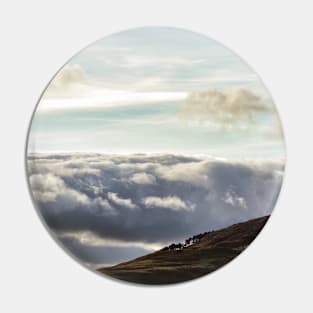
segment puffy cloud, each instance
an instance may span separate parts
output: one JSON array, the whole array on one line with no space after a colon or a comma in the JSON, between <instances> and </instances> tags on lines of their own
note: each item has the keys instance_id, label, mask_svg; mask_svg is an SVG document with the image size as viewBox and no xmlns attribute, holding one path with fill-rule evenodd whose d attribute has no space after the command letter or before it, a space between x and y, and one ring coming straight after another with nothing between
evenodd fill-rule
<instances>
[{"instance_id":1,"label":"puffy cloud","mask_svg":"<svg viewBox=\"0 0 313 313\"><path fill-rule=\"evenodd\" d=\"M63 180L56 176L50 173L46 174L35 174L30 177L30 182L36 199L38 199L43 202L54 201L59 194L62 193L65 188Z\"/></svg>"},{"instance_id":2,"label":"puffy cloud","mask_svg":"<svg viewBox=\"0 0 313 313\"><path fill-rule=\"evenodd\" d=\"M64 180L70 172L65 170L63 173L63 178L54 174L45 172L48 170L43 165L43 174L32 174L30 177L30 183L32 187L32 193L37 202L49 205L50 209L56 212L62 213L66 210L74 210L77 208L92 208L95 214L115 214L114 210L108 201L98 196L91 199L87 194L83 193L76 189L68 186ZM56 167L55 173L60 173L60 168ZM80 174L85 174L87 173L81 170ZM54 169L53 165L51 169Z\"/></svg>"},{"instance_id":3,"label":"puffy cloud","mask_svg":"<svg viewBox=\"0 0 313 313\"><path fill-rule=\"evenodd\" d=\"M46 91L46 96L51 97L65 97L78 96L77 92L80 90L79 95L87 88L87 83L85 74L83 70L80 65L76 64L67 64L58 72L49 85Z\"/></svg>"},{"instance_id":4,"label":"puffy cloud","mask_svg":"<svg viewBox=\"0 0 313 313\"><path fill-rule=\"evenodd\" d=\"M99 264L99 255L103 256L101 249L108 246L107 241L129 243L128 248L133 247L141 248L159 246L183 239L197 233L225 227L234 223L265 215L270 214L276 201L282 181L283 166L281 163L266 161L225 161L204 157L197 157L177 155L117 155L83 154L70 154L30 155L28 162L28 173L34 200L40 212L48 225L62 240L65 245L73 245L77 248L71 248L77 256L92 251L97 251L94 262ZM80 240L82 234L90 234L87 240ZM91 241L97 242L97 248L91 248Z\"/></svg>"},{"instance_id":5,"label":"puffy cloud","mask_svg":"<svg viewBox=\"0 0 313 313\"><path fill-rule=\"evenodd\" d=\"M131 209L135 209L136 207L136 205L131 201L133 200L129 199L120 198L117 193L109 192L108 195L108 199L112 201L114 204Z\"/></svg>"},{"instance_id":6,"label":"puffy cloud","mask_svg":"<svg viewBox=\"0 0 313 313\"><path fill-rule=\"evenodd\" d=\"M189 184L193 184L193 185L206 187L208 184L208 178L207 171L210 164L208 160L203 160L195 159L191 161L193 162L183 163L178 162L175 164L158 166L155 171L159 177L168 181L184 182Z\"/></svg>"},{"instance_id":7,"label":"puffy cloud","mask_svg":"<svg viewBox=\"0 0 313 313\"><path fill-rule=\"evenodd\" d=\"M229 191L227 191L223 200L224 200L224 202L229 204L234 207L239 206L243 208L247 209L247 205L244 198L237 195L236 194L236 193L231 190Z\"/></svg>"},{"instance_id":8,"label":"puffy cloud","mask_svg":"<svg viewBox=\"0 0 313 313\"><path fill-rule=\"evenodd\" d=\"M102 214L106 215L107 214L111 214L115 215L116 213L116 212L112 206L110 205L109 201L100 197L95 197L97 198L92 199L89 204L94 210L95 214L96 212L101 215Z\"/></svg>"},{"instance_id":9,"label":"puffy cloud","mask_svg":"<svg viewBox=\"0 0 313 313\"><path fill-rule=\"evenodd\" d=\"M178 197L174 196L162 197L164 198L151 196L143 199L143 201L142 201L146 207L151 208L165 208L170 209L176 211L184 210L189 211L193 211L194 207L195 206L189 206L183 201Z\"/></svg>"},{"instance_id":10,"label":"puffy cloud","mask_svg":"<svg viewBox=\"0 0 313 313\"><path fill-rule=\"evenodd\" d=\"M50 173L45 174L36 174L31 176L30 181L33 191L34 198L40 202L46 202L57 203L55 209L59 211L61 205L66 209L71 209L77 205L88 205L89 200L87 196L73 189L66 187L62 179Z\"/></svg>"},{"instance_id":11,"label":"puffy cloud","mask_svg":"<svg viewBox=\"0 0 313 313\"><path fill-rule=\"evenodd\" d=\"M130 181L135 183L138 184L154 184L156 181L154 176L150 174L144 173L136 173L130 177Z\"/></svg>"},{"instance_id":12,"label":"puffy cloud","mask_svg":"<svg viewBox=\"0 0 313 313\"><path fill-rule=\"evenodd\" d=\"M190 93L186 100L184 105L179 113L179 117L187 121L191 121L203 123L221 124L227 126L238 123L241 121L251 122L257 113L269 111L271 108L263 99L256 95L251 91L244 89L231 89L222 91L215 90L197 91Z\"/></svg>"}]
</instances>

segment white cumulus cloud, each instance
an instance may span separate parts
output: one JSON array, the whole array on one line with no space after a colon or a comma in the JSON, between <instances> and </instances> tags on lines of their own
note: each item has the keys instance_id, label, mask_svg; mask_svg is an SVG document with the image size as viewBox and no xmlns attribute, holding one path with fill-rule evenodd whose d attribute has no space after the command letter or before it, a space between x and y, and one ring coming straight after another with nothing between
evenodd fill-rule
<instances>
[{"instance_id":1,"label":"white cumulus cloud","mask_svg":"<svg viewBox=\"0 0 313 313\"><path fill-rule=\"evenodd\" d=\"M130 177L130 181L135 183L138 184L146 184L151 185L149 184L154 184L156 181L155 177L153 175L149 174L142 172L144 173L136 173Z\"/></svg>"},{"instance_id":2,"label":"white cumulus cloud","mask_svg":"<svg viewBox=\"0 0 313 313\"><path fill-rule=\"evenodd\" d=\"M216 90L196 91L189 94L179 114L180 118L187 121L193 121L203 123L210 122L214 124L218 123L221 124L228 125L237 123L242 120L251 122L257 113L269 111L271 108L263 99L251 91L244 89L230 89L221 91Z\"/></svg>"},{"instance_id":3,"label":"white cumulus cloud","mask_svg":"<svg viewBox=\"0 0 313 313\"><path fill-rule=\"evenodd\" d=\"M125 207L131 209L135 209L136 207L136 206L132 201L131 199L126 199L119 197L117 193L109 192L108 195L108 199L114 203L120 206Z\"/></svg>"},{"instance_id":4,"label":"white cumulus cloud","mask_svg":"<svg viewBox=\"0 0 313 313\"><path fill-rule=\"evenodd\" d=\"M194 210L194 206L189 206L182 200L178 197L177 196L159 197L152 196L144 198L142 202L144 203L146 207L151 208L156 207L161 208L165 208L170 209L176 211L183 210L188 211L192 211Z\"/></svg>"}]
</instances>

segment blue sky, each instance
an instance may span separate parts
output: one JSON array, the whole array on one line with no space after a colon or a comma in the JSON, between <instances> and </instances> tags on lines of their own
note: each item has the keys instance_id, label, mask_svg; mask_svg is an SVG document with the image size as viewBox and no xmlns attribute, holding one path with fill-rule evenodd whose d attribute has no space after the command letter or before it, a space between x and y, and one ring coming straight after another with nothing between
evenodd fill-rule
<instances>
[{"instance_id":1,"label":"blue sky","mask_svg":"<svg viewBox=\"0 0 313 313\"><path fill-rule=\"evenodd\" d=\"M55 151L70 152L79 151L111 153L158 153L203 154L225 158L238 158L275 159L284 157L284 148L279 119L269 95L257 76L240 58L224 47L209 38L188 31L169 28L148 27L130 30L106 37L94 43L73 57L67 65L61 69L48 87L39 103L31 128L29 143L29 152L50 152Z\"/></svg>"}]
</instances>

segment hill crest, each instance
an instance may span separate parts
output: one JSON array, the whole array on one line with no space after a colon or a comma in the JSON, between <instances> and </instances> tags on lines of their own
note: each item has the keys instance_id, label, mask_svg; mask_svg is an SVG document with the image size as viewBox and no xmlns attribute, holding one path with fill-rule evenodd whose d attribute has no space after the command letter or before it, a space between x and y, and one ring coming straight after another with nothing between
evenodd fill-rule
<instances>
[{"instance_id":1,"label":"hill crest","mask_svg":"<svg viewBox=\"0 0 313 313\"><path fill-rule=\"evenodd\" d=\"M125 280L130 282L146 284L164 284L177 283L199 277L214 271L226 264L242 252L255 238L262 229L270 216L265 216L236 224L220 230L212 231L196 235L185 240L184 244L178 243L141 257L109 267L97 269L99 272L107 274L115 278Z\"/></svg>"}]
</instances>

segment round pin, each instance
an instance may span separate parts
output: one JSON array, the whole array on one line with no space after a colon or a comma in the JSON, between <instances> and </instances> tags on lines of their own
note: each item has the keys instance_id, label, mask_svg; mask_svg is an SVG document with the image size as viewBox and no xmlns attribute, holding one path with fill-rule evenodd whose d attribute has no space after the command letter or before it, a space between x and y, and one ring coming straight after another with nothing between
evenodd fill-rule
<instances>
[{"instance_id":1,"label":"round pin","mask_svg":"<svg viewBox=\"0 0 313 313\"><path fill-rule=\"evenodd\" d=\"M187 281L215 271L232 260L248 247L264 226L272 212L279 194L284 173L285 155L284 139L279 117L270 95L256 73L234 53L217 42L203 35L186 30L166 27L143 27L120 32L106 37L90 45L71 58L50 81L38 103L29 128L26 157L29 186L34 204L42 220L55 240L80 263L98 273L124 281L143 284L169 284Z\"/></svg>"}]
</instances>

